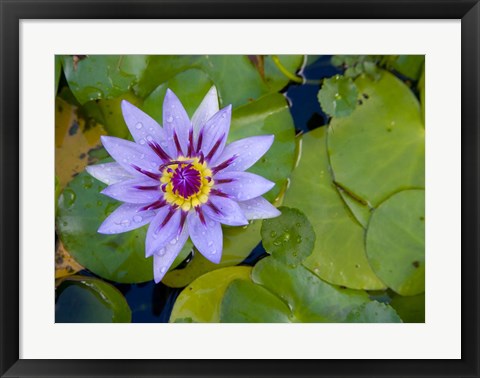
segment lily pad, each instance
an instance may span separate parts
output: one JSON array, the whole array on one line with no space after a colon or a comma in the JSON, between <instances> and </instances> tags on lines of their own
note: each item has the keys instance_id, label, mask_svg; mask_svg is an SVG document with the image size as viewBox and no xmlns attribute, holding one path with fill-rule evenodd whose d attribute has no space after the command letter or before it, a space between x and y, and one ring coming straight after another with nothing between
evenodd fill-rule
<instances>
[{"instance_id":1,"label":"lily pad","mask_svg":"<svg viewBox=\"0 0 480 378\"><path fill-rule=\"evenodd\" d=\"M241 280L235 280L227 289L221 305L221 310L220 321L226 323L288 323L292 321L290 318L291 314L289 307L283 301L266 289L259 285L256 285L249 281Z\"/></svg>"},{"instance_id":2,"label":"lily pad","mask_svg":"<svg viewBox=\"0 0 480 378\"><path fill-rule=\"evenodd\" d=\"M388 72L383 72L381 80L375 82L362 75L354 82L364 99L350 116L331 120L328 136L328 150L335 181L340 186L373 207L377 206L388 197L399 190L413 188L423 188L425 177L425 135L418 100L406 85Z\"/></svg>"},{"instance_id":3,"label":"lily pad","mask_svg":"<svg viewBox=\"0 0 480 378\"><path fill-rule=\"evenodd\" d=\"M213 84L205 72L198 69L190 69L176 75L157 87L145 100L143 104L142 109L160 124L163 122L162 118L163 102L167 89L171 89L178 97L181 101L189 116L192 117L195 111Z\"/></svg>"},{"instance_id":4,"label":"lily pad","mask_svg":"<svg viewBox=\"0 0 480 378\"><path fill-rule=\"evenodd\" d=\"M246 55L222 55L186 56L150 56L147 66L135 88L137 94L145 98L160 85L174 76L189 69L197 69L203 71L216 86L220 97L221 107L231 104L234 108L258 99L266 94L276 92L283 88L290 81L274 65L270 56L264 57L264 70L263 75ZM280 60L285 67L293 72L301 66L302 56L280 56Z\"/></svg>"},{"instance_id":5,"label":"lily pad","mask_svg":"<svg viewBox=\"0 0 480 378\"><path fill-rule=\"evenodd\" d=\"M70 88L78 101L82 104L92 100L115 98L130 90L137 81L147 66L147 57L143 55L98 55L80 56L63 56L62 62L66 79Z\"/></svg>"},{"instance_id":6,"label":"lily pad","mask_svg":"<svg viewBox=\"0 0 480 378\"><path fill-rule=\"evenodd\" d=\"M223 227L223 247L222 258L219 264L212 263L201 255L198 251L195 251L194 257L184 268L173 270L166 274L162 282L168 286L177 288L184 287L188 285L197 278L206 273L224 267L236 265L242 262L261 241L260 231L261 225L261 221L253 221L248 226L240 227Z\"/></svg>"},{"instance_id":7,"label":"lily pad","mask_svg":"<svg viewBox=\"0 0 480 378\"><path fill-rule=\"evenodd\" d=\"M341 188L337 187L337 189L344 202L360 225L365 228L367 227L371 212L370 207L364 203L360 202L360 200L352 197L351 195Z\"/></svg>"},{"instance_id":8,"label":"lily pad","mask_svg":"<svg viewBox=\"0 0 480 378\"><path fill-rule=\"evenodd\" d=\"M422 116L423 124L425 124L425 67L423 67L421 75L418 83L417 86L419 92L421 107Z\"/></svg>"},{"instance_id":9,"label":"lily pad","mask_svg":"<svg viewBox=\"0 0 480 378\"><path fill-rule=\"evenodd\" d=\"M381 280L394 291L402 295L414 295L424 292L425 287L425 190L406 190L395 194L380 205L372 214L366 233L366 248L369 261L372 268Z\"/></svg>"},{"instance_id":10,"label":"lily pad","mask_svg":"<svg viewBox=\"0 0 480 378\"><path fill-rule=\"evenodd\" d=\"M252 272L252 278L254 282L263 286L287 303L296 321L305 322L342 322L353 309L369 301L368 295L362 291L338 288L323 281L301 265L292 269L270 257L266 257L256 264Z\"/></svg>"},{"instance_id":11,"label":"lily pad","mask_svg":"<svg viewBox=\"0 0 480 378\"><path fill-rule=\"evenodd\" d=\"M315 243L315 233L312 226L305 215L300 210L284 207L278 208L281 212L281 216L271 219L267 219L263 221L261 230L262 238L262 243L267 252L271 254L276 259L291 267L295 267L311 254Z\"/></svg>"},{"instance_id":12,"label":"lily pad","mask_svg":"<svg viewBox=\"0 0 480 378\"><path fill-rule=\"evenodd\" d=\"M72 276L63 280L56 290L55 319L55 323L127 323L131 322L131 311L124 297L116 288L109 284L96 278L79 276Z\"/></svg>"},{"instance_id":13,"label":"lily pad","mask_svg":"<svg viewBox=\"0 0 480 378\"><path fill-rule=\"evenodd\" d=\"M219 322L220 316L220 305L227 287L233 280L242 279L250 281L250 277L251 267L228 267L216 270L203 275L195 280L182 291L176 300L170 318L170 322L178 322L182 319L191 319L192 322Z\"/></svg>"},{"instance_id":14,"label":"lily pad","mask_svg":"<svg viewBox=\"0 0 480 378\"><path fill-rule=\"evenodd\" d=\"M351 78L339 75L337 75L329 79L325 79L318 94L318 99L323 110L326 113L332 117L344 117L350 115L356 107L357 103L358 90Z\"/></svg>"},{"instance_id":15,"label":"lily pad","mask_svg":"<svg viewBox=\"0 0 480 378\"><path fill-rule=\"evenodd\" d=\"M326 145L326 127L320 127L302 136L302 152L299 164L291 176L291 184L285 195L284 205L297 208L307 216L314 229L316 236L315 246L312 254L302 264L327 282L355 289L375 290L384 289L385 285L379 280L370 267L365 253L364 240L364 230L347 209L335 186L330 175Z\"/></svg>"},{"instance_id":16,"label":"lily pad","mask_svg":"<svg viewBox=\"0 0 480 378\"><path fill-rule=\"evenodd\" d=\"M366 303L355 309L348 315L346 321L352 323L401 323L402 321L394 309L390 306L376 301L371 301L373 302Z\"/></svg>"},{"instance_id":17,"label":"lily pad","mask_svg":"<svg viewBox=\"0 0 480 378\"><path fill-rule=\"evenodd\" d=\"M396 311L405 323L425 323L425 294L423 293L418 295L412 296L406 296L394 295L390 303L390 304Z\"/></svg>"},{"instance_id":18,"label":"lily pad","mask_svg":"<svg viewBox=\"0 0 480 378\"><path fill-rule=\"evenodd\" d=\"M55 88L55 94L57 93L58 89L59 80L62 72L62 60L61 56L57 55L55 57L55 85L54 90Z\"/></svg>"},{"instance_id":19,"label":"lily pad","mask_svg":"<svg viewBox=\"0 0 480 378\"><path fill-rule=\"evenodd\" d=\"M271 202L279 195L293 168L295 161L295 133L294 124L285 98L280 94L276 93L264 97L247 105L238 108L233 110L231 127L228 142L251 136L273 134L275 137L273 144L268 151L249 171L262 176L276 183L274 188L263 196Z\"/></svg>"},{"instance_id":20,"label":"lily pad","mask_svg":"<svg viewBox=\"0 0 480 378\"><path fill-rule=\"evenodd\" d=\"M422 70L425 60L425 55L399 55L393 64L393 67L395 70L403 75L415 80L418 80L421 74Z\"/></svg>"}]
</instances>

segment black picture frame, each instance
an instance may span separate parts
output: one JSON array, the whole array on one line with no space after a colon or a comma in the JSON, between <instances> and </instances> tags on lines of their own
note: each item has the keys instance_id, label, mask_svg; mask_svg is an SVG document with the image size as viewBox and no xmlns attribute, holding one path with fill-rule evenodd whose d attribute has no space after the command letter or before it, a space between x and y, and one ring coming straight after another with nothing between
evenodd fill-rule
<instances>
[{"instance_id":1,"label":"black picture frame","mask_svg":"<svg viewBox=\"0 0 480 378\"><path fill-rule=\"evenodd\" d=\"M361 376L374 377L404 376L419 377L479 377L479 256L478 239L479 133L480 7L478 0L311 0L250 1L246 0L148 0L138 1L128 0L117 3L110 1L0 0L1 28L0 62L1 66L0 119L0 137L1 159L0 186L1 241L0 268L1 299L0 306L0 371L1 377L134 377L193 377L200 376L243 377L296 376L347 377ZM461 57L462 79L461 84L462 104L461 108L462 140L462 264L462 329L461 334L462 356L460 360L216 360L29 360L19 359L19 173L19 20L24 19L155 19L194 18L297 19L461 19Z\"/></svg>"}]
</instances>

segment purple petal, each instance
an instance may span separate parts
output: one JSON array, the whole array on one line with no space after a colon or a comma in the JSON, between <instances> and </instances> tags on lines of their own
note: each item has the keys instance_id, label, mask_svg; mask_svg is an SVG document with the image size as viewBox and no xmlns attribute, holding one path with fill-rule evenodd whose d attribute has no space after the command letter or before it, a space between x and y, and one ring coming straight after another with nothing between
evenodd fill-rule
<instances>
[{"instance_id":1,"label":"purple petal","mask_svg":"<svg viewBox=\"0 0 480 378\"><path fill-rule=\"evenodd\" d=\"M148 142L155 141L158 143L165 139L165 132L155 120L138 108L127 101L123 99L121 106L124 119L136 143L143 145L147 144Z\"/></svg>"},{"instance_id":2,"label":"purple petal","mask_svg":"<svg viewBox=\"0 0 480 378\"><path fill-rule=\"evenodd\" d=\"M200 148L200 150L206 158L207 161L215 161L222 153L224 149L230 127L231 117L231 104L218 112L214 115L205 123L204 127L199 131L202 136L202 142Z\"/></svg>"},{"instance_id":3,"label":"purple petal","mask_svg":"<svg viewBox=\"0 0 480 378\"><path fill-rule=\"evenodd\" d=\"M192 127L188 115L180 101L174 93L169 89L167 89L163 105L163 123L168 143L167 147L169 150L170 156L176 157L180 155L186 155L187 151L189 132Z\"/></svg>"},{"instance_id":4,"label":"purple petal","mask_svg":"<svg viewBox=\"0 0 480 378\"><path fill-rule=\"evenodd\" d=\"M213 220L206 216L204 225L196 212L191 211L187 217L188 229L192 242L202 255L212 262L218 264L221 259L223 244L223 236L221 227L219 222Z\"/></svg>"},{"instance_id":5,"label":"purple petal","mask_svg":"<svg viewBox=\"0 0 480 378\"><path fill-rule=\"evenodd\" d=\"M247 225L248 221L244 215L239 205L234 201L228 198L220 197L212 195L209 201L206 205L202 206L206 215L210 218L223 224L234 226Z\"/></svg>"},{"instance_id":6,"label":"purple petal","mask_svg":"<svg viewBox=\"0 0 480 378\"><path fill-rule=\"evenodd\" d=\"M212 86L193 115L191 120L194 130L194 136L196 140L199 132L203 126L213 115L219 111L219 107L217 90L215 86Z\"/></svg>"},{"instance_id":7,"label":"purple petal","mask_svg":"<svg viewBox=\"0 0 480 378\"><path fill-rule=\"evenodd\" d=\"M215 186L224 193L228 194L232 198L238 201L245 201L262 195L270 190L276 184L258 175L247 172L233 172L221 172L214 176Z\"/></svg>"},{"instance_id":8,"label":"purple petal","mask_svg":"<svg viewBox=\"0 0 480 378\"><path fill-rule=\"evenodd\" d=\"M103 234L114 234L126 232L140 227L150 222L154 217L156 213L152 210L141 210L142 205L124 203L107 217L97 231Z\"/></svg>"},{"instance_id":9,"label":"purple petal","mask_svg":"<svg viewBox=\"0 0 480 378\"><path fill-rule=\"evenodd\" d=\"M222 170L222 172L233 171L243 171L250 167L262 156L266 153L272 144L274 139L274 135L265 135L261 136L257 136L245 138L228 144L219 158L211 164L220 164L232 158L232 163Z\"/></svg>"},{"instance_id":10,"label":"purple petal","mask_svg":"<svg viewBox=\"0 0 480 378\"><path fill-rule=\"evenodd\" d=\"M162 162L161 160L151 149L129 141L114 137L105 136L101 136L102 143L108 152L127 172L132 173L136 176L140 175L138 171L134 166L138 167L147 172L159 173L158 169Z\"/></svg>"},{"instance_id":11,"label":"purple petal","mask_svg":"<svg viewBox=\"0 0 480 378\"><path fill-rule=\"evenodd\" d=\"M125 170L122 166L115 162L111 163L107 163L89 166L86 167L86 171L92 176L98 180L106 184L113 184L129 179L133 178L133 176Z\"/></svg>"},{"instance_id":12,"label":"purple petal","mask_svg":"<svg viewBox=\"0 0 480 378\"><path fill-rule=\"evenodd\" d=\"M161 254L167 243L171 243L173 246L178 240L177 238L181 231L181 210L172 208L171 206L165 206L158 210L157 214L149 226L146 237L145 249L146 257L152 256L154 253Z\"/></svg>"},{"instance_id":13,"label":"purple petal","mask_svg":"<svg viewBox=\"0 0 480 378\"><path fill-rule=\"evenodd\" d=\"M155 180L147 178L135 178L114 184L113 184L104 189L101 193L115 199L123 202L143 204L155 202L164 196L160 189L160 183Z\"/></svg>"},{"instance_id":14,"label":"purple petal","mask_svg":"<svg viewBox=\"0 0 480 378\"><path fill-rule=\"evenodd\" d=\"M262 219L273 218L281 215L280 211L262 197L258 197L253 199L241 202L238 203L244 214L247 219Z\"/></svg>"},{"instance_id":15,"label":"purple petal","mask_svg":"<svg viewBox=\"0 0 480 378\"><path fill-rule=\"evenodd\" d=\"M179 236L177 242L174 244L167 243L167 244L161 254L156 252L153 256L154 260L153 262L154 266L154 277L155 283L159 283L161 281L176 258L181 251L186 242L188 238L188 232L186 226Z\"/></svg>"}]
</instances>

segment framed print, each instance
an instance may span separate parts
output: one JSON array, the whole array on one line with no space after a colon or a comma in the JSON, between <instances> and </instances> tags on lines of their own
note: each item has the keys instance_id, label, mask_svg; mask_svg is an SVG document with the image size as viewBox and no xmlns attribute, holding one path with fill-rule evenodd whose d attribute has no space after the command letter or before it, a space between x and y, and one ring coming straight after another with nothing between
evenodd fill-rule
<instances>
[{"instance_id":1,"label":"framed print","mask_svg":"<svg viewBox=\"0 0 480 378\"><path fill-rule=\"evenodd\" d=\"M478 196L479 6L477 1L357 2L315 1L294 2L142 2L1 2L2 32L1 55L2 88L1 273L1 376L361 376L478 376Z\"/></svg>"}]
</instances>

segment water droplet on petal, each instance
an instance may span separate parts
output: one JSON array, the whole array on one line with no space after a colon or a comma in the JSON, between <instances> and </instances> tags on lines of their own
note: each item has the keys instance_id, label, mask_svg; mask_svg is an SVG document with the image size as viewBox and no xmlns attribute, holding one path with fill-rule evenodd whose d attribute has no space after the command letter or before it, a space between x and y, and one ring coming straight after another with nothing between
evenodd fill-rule
<instances>
[{"instance_id":1,"label":"water droplet on petal","mask_svg":"<svg viewBox=\"0 0 480 378\"><path fill-rule=\"evenodd\" d=\"M142 216L138 215L135 215L133 218L134 222L138 223L142 221L143 217L142 219Z\"/></svg>"},{"instance_id":2,"label":"water droplet on petal","mask_svg":"<svg viewBox=\"0 0 480 378\"><path fill-rule=\"evenodd\" d=\"M122 163L128 163L128 161L125 157L122 161L124 162Z\"/></svg>"},{"instance_id":3,"label":"water droplet on petal","mask_svg":"<svg viewBox=\"0 0 480 378\"><path fill-rule=\"evenodd\" d=\"M167 118L167 122L171 123L173 120L173 118L174 117L170 116Z\"/></svg>"},{"instance_id":4,"label":"water droplet on petal","mask_svg":"<svg viewBox=\"0 0 480 378\"><path fill-rule=\"evenodd\" d=\"M216 254L216 250L212 250L211 253L212 255Z\"/></svg>"},{"instance_id":5,"label":"water droplet on petal","mask_svg":"<svg viewBox=\"0 0 480 378\"><path fill-rule=\"evenodd\" d=\"M204 231L202 231L201 234L204 235L207 233Z\"/></svg>"},{"instance_id":6,"label":"water droplet on petal","mask_svg":"<svg viewBox=\"0 0 480 378\"><path fill-rule=\"evenodd\" d=\"M170 243L171 245L175 245L176 244L178 239L176 238L175 238L171 240Z\"/></svg>"},{"instance_id":7,"label":"water droplet on petal","mask_svg":"<svg viewBox=\"0 0 480 378\"><path fill-rule=\"evenodd\" d=\"M159 255L161 256L165 255L166 251L166 250L167 249L163 248L159 250Z\"/></svg>"},{"instance_id":8,"label":"water droplet on petal","mask_svg":"<svg viewBox=\"0 0 480 378\"><path fill-rule=\"evenodd\" d=\"M138 130L142 128L143 126L144 125L140 122L138 122L135 126L136 129Z\"/></svg>"},{"instance_id":9,"label":"water droplet on petal","mask_svg":"<svg viewBox=\"0 0 480 378\"><path fill-rule=\"evenodd\" d=\"M140 145L143 145L147 142L143 139L141 139L139 142Z\"/></svg>"},{"instance_id":10,"label":"water droplet on petal","mask_svg":"<svg viewBox=\"0 0 480 378\"><path fill-rule=\"evenodd\" d=\"M141 154L140 157L140 159L144 159L145 158L145 154Z\"/></svg>"},{"instance_id":11,"label":"water droplet on petal","mask_svg":"<svg viewBox=\"0 0 480 378\"><path fill-rule=\"evenodd\" d=\"M106 171L110 172L111 171L111 167L107 167L106 170Z\"/></svg>"},{"instance_id":12,"label":"water droplet on petal","mask_svg":"<svg viewBox=\"0 0 480 378\"><path fill-rule=\"evenodd\" d=\"M130 224L130 220L126 219L122 220L120 224L125 227L129 226Z\"/></svg>"},{"instance_id":13,"label":"water droplet on petal","mask_svg":"<svg viewBox=\"0 0 480 378\"><path fill-rule=\"evenodd\" d=\"M148 141L152 141L153 139L154 138L150 135L147 135L146 138Z\"/></svg>"},{"instance_id":14,"label":"water droplet on petal","mask_svg":"<svg viewBox=\"0 0 480 378\"><path fill-rule=\"evenodd\" d=\"M165 273L167 269L165 268L167 267L162 267L160 270L161 273Z\"/></svg>"},{"instance_id":15,"label":"water droplet on petal","mask_svg":"<svg viewBox=\"0 0 480 378\"><path fill-rule=\"evenodd\" d=\"M208 244L209 247L213 246L213 241L209 241Z\"/></svg>"}]
</instances>

